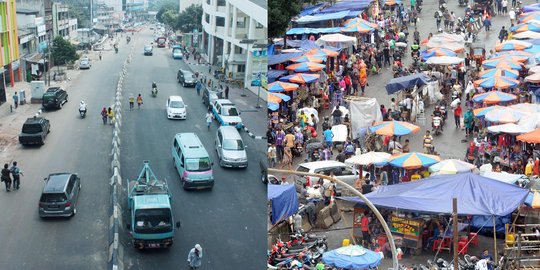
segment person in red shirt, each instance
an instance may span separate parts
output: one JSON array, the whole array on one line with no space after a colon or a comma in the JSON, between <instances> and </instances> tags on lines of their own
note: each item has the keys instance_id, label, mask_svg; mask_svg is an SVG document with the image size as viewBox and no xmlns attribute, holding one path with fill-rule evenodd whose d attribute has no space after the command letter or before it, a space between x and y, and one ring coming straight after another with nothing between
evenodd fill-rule
<instances>
[{"instance_id":1,"label":"person in red shirt","mask_svg":"<svg viewBox=\"0 0 540 270\"><path fill-rule=\"evenodd\" d=\"M369 226L369 219L367 215L369 213L366 211L362 217L361 220L362 241L362 245L365 246L366 246L370 243Z\"/></svg>"},{"instance_id":2,"label":"person in red shirt","mask_svg":"<svg viewBox=\"0 0 540 270\"><path fill-rule=\"evenodd\" d=\"M347 95L351 94L350 92L352 83L349 74L348 74L344 76L344 79L346 87L346 91Z\"/></svg>"},{"instance_id":3,"label":"person in red shirt","mask_svg":"<svg viewBox=\"0 0 540 270\"><path fill-rule=\"evenodd\" d=\"M460 120L462 113L462 109L459 101L455 109L454 110L454 116L456 128L460 128Z\"/></svg>"}]
</instances>

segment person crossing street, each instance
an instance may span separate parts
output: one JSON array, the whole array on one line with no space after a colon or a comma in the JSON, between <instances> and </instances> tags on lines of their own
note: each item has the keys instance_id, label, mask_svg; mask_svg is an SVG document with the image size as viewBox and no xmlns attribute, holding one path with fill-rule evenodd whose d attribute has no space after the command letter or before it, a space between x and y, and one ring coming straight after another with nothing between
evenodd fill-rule
<instances>
[{"instance_id":1,"label":"person crossing street","mask_svg":"<svg viewBox=\"0 0 540 270\"><path fill-rule=\"evenodd\" d=\"M18 190L20 187L20 177L21 175L25 176L17 165L17 161L14 161L10 170L13 177L13 187Z\"/></svg>"},{"instance_id":2,"label":"person crossing street","mask_svg":"<svg viewBox=\"0 0 540 270\"><path fill-rule=\"evenodd\" d=\"M200 245L198 244L196 244L194 248L191 249L188 255L187 262L188 260L189 268L191 270L196 270L200 268L202 263L201 261L202 255L202 249Z\"/></svg>"}]
</instances>

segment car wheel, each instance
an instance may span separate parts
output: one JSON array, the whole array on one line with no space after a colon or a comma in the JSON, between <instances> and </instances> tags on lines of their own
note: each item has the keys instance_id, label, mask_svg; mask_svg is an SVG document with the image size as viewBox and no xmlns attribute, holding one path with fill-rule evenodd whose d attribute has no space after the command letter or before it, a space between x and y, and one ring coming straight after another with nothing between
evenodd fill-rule
<instances>
[{"instance_id":1,"label":"car wheel","mask_svg":"<svg viewBox=\"0 0 540 270\"><path fill-rule=\"evenodd\" d=\"M262 173L261 178L263 184L267 184L268 182L267 176L266 178L264 174L263 175Z\"/></svg>"},{"instance_id":2,"label":"car wheel","mask_svg":"<svg viewBox=\"0 0 540 270\"><path fill-rule=\"evenodd\" d=\"M63 103L67 103L68 101L68 95L66 95L65 102Z\"/></svg>"}]
</instances>

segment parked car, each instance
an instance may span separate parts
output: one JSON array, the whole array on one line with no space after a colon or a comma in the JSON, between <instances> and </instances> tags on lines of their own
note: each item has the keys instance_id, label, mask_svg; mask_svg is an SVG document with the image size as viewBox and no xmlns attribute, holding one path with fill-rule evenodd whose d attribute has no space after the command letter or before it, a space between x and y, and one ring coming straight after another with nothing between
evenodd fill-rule
<instances>
[{"instance_id":1,"label":"parked car","mask_svg":"<svg viewBox=\"0 0 540 270\"><path fill-rule=\"evenodd\" d=\"M149 56L153 55L153 46L149 45L146 45L144 48L144 54L145 56L147 55L151 55Z\"/></svg>"},{"instance_id":2,"label":"parked car","mask_svg":"<svg viewBox=\"0 0 540 270\"><path fill-rule=\"evenodd\" d=\"M213 113L217 121L223 126L233 126L239 129L243 127L242 118L241 120L240 113L235 106L230 100L226 99L218 99L213 103L212 108Z\"/></svg>"},{"instance_id":3,"label":"parked car","mask_svg":"<svg viewBox=\"0 0 540 270\"><path fill-rule=\"evenodd\" d=\"M50 87L43 95L42 99L42 103L43 107L47 109L54 108L61 109L64 104L68 101L68 95L66 91L60 87Z\"/></svg>"},{"instance_id":4,"label":"parked car","mask_svg":"<svg viewBox=\"0 0 540 270\"><path fill-rule=\"evenodd\" d=\"M195 76L191 71L179 69L177 75L177 79L178 83L181 83L183 87L195 87L197 81Z\"/></svg>"},{"instance_id":5,"label":"parked car","mask_svg":"<svg viewBox=\"0 0 540 270\"><path fill-rule=\"evenodd\" d=\"M204 104L210 107L214 102L220 98L221 98L221 93L214 91L211 90L205 87L203 91L202 97L203 103Z\"/></svg>"},{"instance_id":6,"label":"parked car","mask_svg":"<svg viewBox=\"0 0 540 270\"><path fill-rule=\"evenodd\" d=\"M179 49L173 49L172 55L173 59L181 59L183 58L183 54L181 50Z\"/></svg>"},{"instance_id":7,"label":"parked car","mask_svg":"<svg viewBox=\"0 0 540 270\"><path fill-rule=\"evenodd\" d=\"M186 119L187 117L187 110L186 112L187 105L185 105L183 100L181 96L170 96L167 101L166 103L167 117L169 119Z\"/></svg>"},{"instance_id":8,"label":"parked car","mask_svg":"<svg viewBox=\"0 0 540 270\"><path fill-rule=\"evenodd\" d=\"M218 128L216 134L215 143L215 147L219 160L220 166L225 167L235 167L244 168L248 166L248 161L246 151L247 146L245 146L243 141L237 129L233 126L222 126Z\"/></svg>"},{"instance_id":9,"label":"parked car","mask_svg":"<svg viewBox=\"0 0 540 270\"><path fill-rule=\"evenodd\" d=\"M90 69L91 67L91 63L89 59L87 58L82 58L79 62L79 69Z\"/></svg>"},{"instance_id":10,"label":"parked car","mask_svg":"<svg viewBox=\"0 0 540 270\"><path fill-rule=\"evenodd\" d=\"M296 171L301 172L313 173L326 175L330 175L330 173L334 173L334 176L339 179L352 186L354 186L354 182L359 178L355 170L351 167L342 162L330 160L320 161L302 163L297 166ZM299 192L308 177L309 178L311 185L319 181L319 177L309 176L304 176L296 175L294 179L295 187ZM342 190L342 186L338 184L336 187L336 195L340 196ZM365 175L366 171L362 174Z\"/></svg>"},{"instance_id":11,"label":"parked car","mask_svg":"<svg viewBox=\"0 0 540 270\"><path fill-rule=\"evenodd\" d=\"M39 202L39 217L65 217L74 216L76 212L77 201L80 193L81 185L80 177L76 174L70 173L53 173L44 179L45 183Z\"/></svg>"},{"instance_id":12,"label":"parked car","mask_svg":"<svg viewBox=\"0 0 540 270\"><path fill-rule=\"evenodd\" d=\"M23 145L29 145L34 144L43 145L45 139L47 135L50 131L50 121L42 117L34 117L32 118L28 118L23 125L21 133L19 135L19 142Z\"/></svg>"}]
</instances>

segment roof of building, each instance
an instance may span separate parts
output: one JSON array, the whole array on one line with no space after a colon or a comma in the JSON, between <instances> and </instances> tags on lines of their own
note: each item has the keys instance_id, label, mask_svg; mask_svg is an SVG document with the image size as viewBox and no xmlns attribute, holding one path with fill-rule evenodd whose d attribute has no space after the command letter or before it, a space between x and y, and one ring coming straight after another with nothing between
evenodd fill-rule
<instances>
[{"instance_id":1,"label":"roof of building","mask_svg":"<svg viewBox=\"0 0 540 270\"><path fill-rule=\"evenodd\" d=\"M17 8L16 13L23 14L30 14L30 15L34 14L38 14L40 12L37 10L35 10L23 8Z\"/></svg>"}]
</instances>

